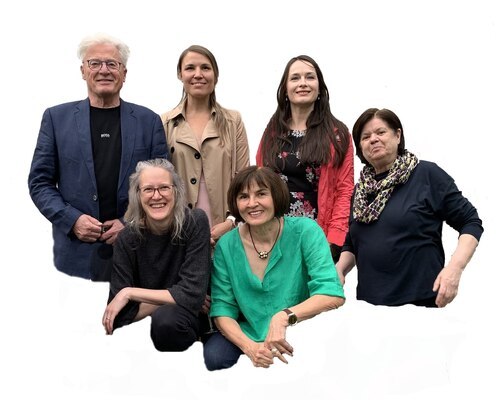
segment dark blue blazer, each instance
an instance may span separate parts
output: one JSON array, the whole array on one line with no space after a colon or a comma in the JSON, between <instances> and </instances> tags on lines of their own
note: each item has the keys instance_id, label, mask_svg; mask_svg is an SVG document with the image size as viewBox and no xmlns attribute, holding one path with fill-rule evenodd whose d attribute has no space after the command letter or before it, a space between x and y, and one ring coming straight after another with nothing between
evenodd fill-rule
<instances>
[{"instance_id":1,"label":"dark blue blazer","mask_svg":"<svg viewBox=\"0 0 500 400\"><path fill-rule=\"evenodd\" d=\"M28 179L30 195L33 201L42 214L52 223L54 244L54 263L57 269L67 274L94 280L94 272L99 273L99 265L101 261L110 262L110 246L100 243L85 243L76 238L71 229L81 214L87 214L99 219L99 196L95 177L90 126L90 101L86 100L67 103L48 108L44 113ZM129 176L134 172L138 161L156 158L166 158L168 154L165 133L160 117L150 109L121 100L121 128L122 150L120 169L117 191L117 210L120 217L124 216L128 203Z\"/></svg>"}]
</instances>

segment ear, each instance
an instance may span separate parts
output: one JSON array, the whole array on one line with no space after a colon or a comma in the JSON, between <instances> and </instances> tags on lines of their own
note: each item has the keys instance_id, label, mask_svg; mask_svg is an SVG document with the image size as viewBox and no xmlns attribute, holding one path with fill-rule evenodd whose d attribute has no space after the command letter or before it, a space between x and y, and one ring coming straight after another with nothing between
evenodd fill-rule
<instances>
[{"instance_id":1,"label":"ear","mask_svg":"<svg viewBox=\"0 0 500 400\"><path fill-rule=\"evenodd\" d=\"M123 73L123 77L122 82L125 82L125 79L128 71L126 67L124 67Z\"/></svg>"},{"instance_id":2,"label":"ear","mask_svg":"<svg viewBox=\"0 0 500 400\"><path fill-rule=\"evenodd\" d=\"M398 128L396 132L396 135L398 139L398 144L400 143L401 137L401 129Z\"/></svg>"},{"instance_id":3,"label":"ear","mask_svg":"<svg viewBox=\"0 0 500 400\"><path fill-rule=\"evenodd\" d=\"M80 70L82 75L82 79L85 80L86 80L86 78L84 72L84 68L82 64L80 67Z\"/></svg>"}]
</instances>

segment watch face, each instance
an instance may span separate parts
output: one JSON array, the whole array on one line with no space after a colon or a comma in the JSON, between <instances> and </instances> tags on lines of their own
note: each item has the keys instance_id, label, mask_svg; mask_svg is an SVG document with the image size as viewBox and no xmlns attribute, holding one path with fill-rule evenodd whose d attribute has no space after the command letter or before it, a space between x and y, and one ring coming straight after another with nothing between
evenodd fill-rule
<instances>
[{"instance_id":1,"label":"watch face","mask_svg":"<svg viewBox=\"0 0 500 400\"><path fill-rule=\"evenodd\" d=\"M297 322L297 316L293 313L291 313L288 317L288 321L289 325L295 325Z\"/></svg>"}]
</instances>

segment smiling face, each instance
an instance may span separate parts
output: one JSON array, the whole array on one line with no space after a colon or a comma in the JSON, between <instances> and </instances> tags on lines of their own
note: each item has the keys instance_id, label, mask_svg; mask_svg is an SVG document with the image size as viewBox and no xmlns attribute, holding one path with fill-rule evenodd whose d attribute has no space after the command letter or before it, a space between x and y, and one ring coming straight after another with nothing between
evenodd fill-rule
<instances>
[{"instance_id":1,"label":"smiling face","mask_svg":"<svg viewBox=\"0 0 500 400\"><path fill-rule=\"evenodd\" d=\"M142 207L146 215L147 225L154 231L156 230L161 231L168 227L172 216L175 203L175 198L172 178L170 172L158 167L150 167L142 170L139 180L140 199Z\"/></svg>"},{"instance_id":2,"label":"smiling face","mask_svg":"<svg viewBox=\"0 0 500 400\"><path fill-rule=\"evenodd\" d=\"M379 118L375 117L366 123L362 130L360 140L360 144L363 156L374 168L376 173L380 173L389 170L392 164L398 156L398 146L400 142L401 134L401 129L395 130L389 127L386 122Z\"/></svg>"},{"instance_id":3,"label":"smiling face","mask_svg":"<svg viewBox=\"0 0 500 400\"><path fill-rule=\"evenodd\" d=\"M216 80L214 69L209 59L205 56L196 52L188 51L182 60L180 72L178 78L182 81L185 93L189 96L200 98L209 97L211 93L215 90Z\"/></svg>"},{"instance_id":4,"label":"smiling face","mask_svg":"<svg viewBox=\"0 0 500 400\"><path fill-rule=\"evenodd\" d=\"M85 54L81 68L82 77L87 83L88 95L92 106L99 107L104 107L119 106L119 101L120 91L124 83L127 71L126 67L121 63L117 70L108 69L107 65L102 65L98 70L93 71L89 68L87 60L94 59L94 60L107 61L113 60L122 63L119 51L114 45L108 44L97 44L90 47Z\"/></svg>"},{"instance_id":5,"label":"smiling face","mask_svg":"<svg viewBox=\"0 0 500 400\"><path fill-rule=\"evenodd\" d=\"M249 187L239 192L237 196L237 208L242 219L248 224L252 226L259 226L265 224L274 219L275 215L275 211L274 204L271 192L267 187L259 187L253 180Z\"/></svg>"},{"instance_id":6,"label":"smiling face","mask_svg":"<svg viewBox=\"0 0 500 400\"><path fill-rule=\"evenodd\" d=\"M319 93L319 82L315 68L308 62L301 60L296 60L290 67L286 84L287 94L290 104L297 105L311 105L317 100Z\"/></svg>"}]
</instances>

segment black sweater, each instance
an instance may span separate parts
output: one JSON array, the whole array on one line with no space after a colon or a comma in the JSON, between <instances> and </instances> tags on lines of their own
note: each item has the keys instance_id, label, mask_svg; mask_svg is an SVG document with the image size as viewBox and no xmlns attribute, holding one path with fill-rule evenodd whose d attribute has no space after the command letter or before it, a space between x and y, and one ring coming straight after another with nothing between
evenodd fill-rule
<instances>
[{"instance_id":1,"label":"black sweater","mask_svg":"<svg viewBox=\"0 0 500 400\"><path fill-rule=\"evenodd\" d=\"M432 290L434 281L444 265L445 257L442 241L442 231L443 221L462 234L467 233L479 240L483 231L482 223L475 208L461 193L450 176L433 162L420 161L407 182L396 187L377 221L369 224L354 221L351 214L348 233L343 249L351 252L355 255L358 272L357 298L376 305L397 305L432 298L436 295Z\"/></svg>"},{"instance_id":2,"label":"black sweater","mask_svg":"<svg viewBox=\"0 0 500 400\"><path fill-rule=\"evenodd\" d=\"M114 247L114 264L110 284L109 303L120 290L125 287L137 287L151 289L168 289L177 304L196 315L200 310L207 291L211 264L210 259L210 230L207 216L202 210L196 209L192 210L186 209L186 215L182 233L182 240L172 241L169 233L162 235L155 235L148 231L143 231L142 239L127 226L119 235ZM114 324L115 328L129 324L133 321L138 311L139 303L130 301L118 315Z\"/></svg>"}]
</instances>

